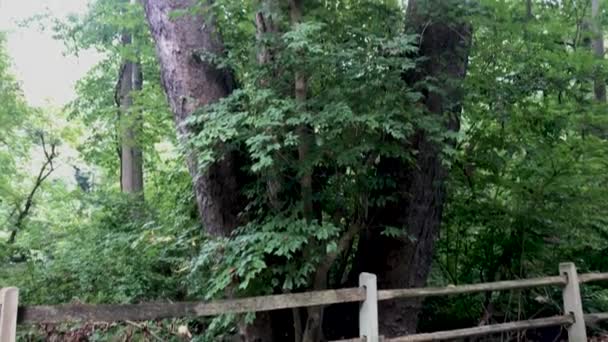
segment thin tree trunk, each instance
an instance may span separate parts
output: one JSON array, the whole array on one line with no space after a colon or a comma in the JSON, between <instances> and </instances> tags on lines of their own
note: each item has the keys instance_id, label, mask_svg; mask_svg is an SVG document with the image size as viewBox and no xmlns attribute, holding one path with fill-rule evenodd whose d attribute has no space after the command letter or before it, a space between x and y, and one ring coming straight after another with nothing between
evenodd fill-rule
<instances>
[{"instance_id":1,"label":"thin tree trunk","mask_svg":"<svg viewBox=\"0 0 608 342\"><path fill-rule=\"evenodd\" d=\"M142 75L140 62L130 62L131 66L131 82L132 88L129 97L129 109L127 114L125 131L123 132L122 149L122 164L123 169L121 173L123 176L123 180L122 188L124 192L142 195L144 190L143 167L143 154L141 146L140 135L142 127L142 118L140 113L132 112L133 98L132 100L133 91L141 91L143 80Z\"/></svg>"},{"instance_id":2,"label":"thin tree trunk","mask_svg":"<svg viewBox=\"0 0 608 342\"><path fill-rule=\"evenodd\" d=\"M257 61L260 66L272 68L270 74L260 80L259 85L263 88L270 87L270 83L271 77L276 77L277 73L272 64L275 58L275 47L271 46L264 40L270 35L275 35L279 33L278 29L280 6L277 0L260 0L260 9L256 14L255 20L256 26L256 38L258 42ZM283 190L283 179L280 166L276 164L280 161L276 153L274 161L270 170L265 173L267 192L270 205L275 211L280 211L283 207L283 200L280 195Z\"/></svg>"},{"instance_id":3,"label":"thin tree trunk","mask_svg":"<svg viewBox=\"0 0 608 342\"><path fill-rule=\"evenodd\" d=\"M601 10L601 5L600 0L591 0L591 17L583 21L583 29L589 32L591 39L585 39L584 43L592 51L598 62L603 62L605 53L603 29L600 16ZM606 104L607 99L606 80L603 74L603 67L598 65L593 72L593 89L595 101L598 105L602 105ZM608 134L603 126L594 123L590 114L586 113L583 117L582 134L583 139L589 134L604 139L608 139Z\"/></svg>"},{"instance_id":4,"label":"thin tree trunk","mask_svg":"<svg viewBox=\"0 0 608 342\"><path fill-rule=\"evenodd\" d=\"M314 134L311 126L307 124L301 124L296 128L296 132L299 139L298 152L299 170L300 174L299 178L303 217L310 225L314 218L312 182L312 175L311 154L314 143ZM314 307L306 309L307 315L306 323L302 334L296 332L296 340L300 340L304 342L314 342L323 340L322 333L323 307ZM300 70L296 70L294 77L294 97L298 107L297 110L302 112L306 111L306 104L308 88L308 81L306 75ZM303 0L290 0L289 3L291 26L295 27L302 22ZM313 283L313 288L318 289L325 288L327 281L327 273L323 270L318 270ZM298 315L294 315L294 319L300 319Z\"/></svg>"},{"instance_id":5,"label":"thin tree trunk","mask_svg":"<svg viewBox=\"0 0 608 342\"><path fill-rule=\"evenodd\" d=\"M311 127L306 124L301 124L297 129L297 134L299 139L298 152L298 157L301 168L300 184L302 205L302 212L305 219L309 224L314 218L312 179L311 150L314 145L314 134ZM296 102L300 104L300 110L304 110L304 104L306 100L307 84L307 79L302 73L297 72L295 76L295 96Z\"/></svg>"},{"instance_id":6,"label":"thin tree trunk","mask_svg":"<svg viewBox=\"0 0 608 342\"><path fill-rule=\"evenodd\" d=\"M17 204L17 205L11 216L15 213L17 213L17 217L14 224L7 243L12 244L15 242L17 233L22 229L25 221L29 214L34 203L34 198L40 188L44 182L55 170L54 161L57 156L56 148L56 144L51 142L49 147L46 140L45 141L44 133L39 133L41 143L45 157L45 161L41 167L32 188L25 199L22 208L21 203Z\"/></svg>"},{"instance_id":7,"label":"thin tree trunk","mask_svg":"<svg viewBox=\"0 0 608 342\"><path fill-rule=\"evenodd\" d=\"M269 73L259 80L259 86L263 88L272 88L271 80L278 76L278 72L273 64L277 53L276 46L273 46L273 41L269 42L267 40L279 34L279 24L282 16L280 2L279 0L259 0L259 9L255 16L257 47L257 62L262 67L268 68ZM284 200L282 192L284 179L280 165L277 164L281 158L275 152L273 166L263 174L266 181L267 194L271 209L277 212L282 211L284 204ZM276 315L281 315L284 313L274 312L256 313L256 320L248 327L241 327L241 331L247 332L244 335L249 337L249 340L256 340L251 337L257 337L259 341L269 341L273 340L273 336L269 333L274 323L280 321ZM301 342L301 336L302 328L299 308L293 308L292 311L294 342ZM273 131L268 133L272 135ZM266 334L262 333L266 330Z\"/></svg>"},{"instance_id":8,"label":"thin tree trunk","mask_svg":"<svg viewBox=\"0 0 608 342\"><path fill-rule=\"evenodd\" d=\"M439 233L445 196L445 182L448 172L442 161L441 146L432 139L431 133L419 127L406 148L417 151L415 165L411 166L395 160L381 160L380 173L397 180L399 200L383 207L376 207L370 217L376 217L370 225L375 229L370 229L360 238L359 270L377 274L379 288L403 288L424 286L431 267L436 239ZM457 84L465 77L471 36L470 27L454 18L432 18L422 9L431 8L438 13L451 13L449 7L442 11L440 6L449 6L449 1L437 0L410 0L408 7L408 28L420 35L419 54L426 58L416 74L406 76L406 82L413 84L428 77L436 78L443 94L429 90L424 92L423 104L430 119L443 124L444 129L454 131L459 129L461 90ZM380 330L386 336L400 336L415 332L420 308L420 301L382 301L379 312ZM404 233L401 239L387 238L380 233L386 226L403 227Z\"/></svg>"},{"instance_id":9,"label":"thin tree trunk","mask_svg":"<svg viewBox=\"0 0 608 342\"><path fill-rule=\"evenodd\" d=\"M314 134L311 127L305 124L301 124L297 129L297 134L299 139L298 154L301 175L300 176L300 181L302 208L302 212L305 219L308 223L312 222L314 217L312 181L311 150L314 144ZM294 88L295 98L299 111L305 111L308 87L307 83L308 81L305 75L302 71L296 71L295 74ZM291 24L295 27L302 21L302 10L303 0L289 0Z\"/></svg>"},{"instance_id":10,"label":"thin tree trunk","mask_svg":"<svg viewBox=\"0 0 608 342\"><path fill-rule=\"evenodd\" d=\"M132 95L133 91L141 90L142 83L141 70L139 63L135 62L125 62L122 68L119 77L119 92L118 97L120 117L119 122L120 152L120 161L121 168L120 177L121 191L125 193L143 194L143 156L138 135L141 129L141 118L138 114L133 112L132 107L133 102Z\"/></svg>"},{"instance_id":11,"label":"thin tree trunk","mask_svg":"<svg viewBox=\"0 0 608 342\"><path fill-rule=\"evenodd\" d=\"M220 69L201 58L201 53L222 54L224 49L213 22L206 21L200 16L184 11L200 3L194 0L144 0L145 13L156 45L157 54L160 62L162 83L174 116L180 141L185 144L189 134L195 133L185 122L196 109L215 102L231 93L233 89L233 78L231 72ZM242 202L239 194L238 167L235 153L228 153L220 160L211 165L205 172L200 172L196 152L190 150L187 154L188 168L193 180L196 199L202 223L206 232L216 236L227 236L238 224L238 215L242 208ZM177 16L171 15L177 11L186 12Z\"/></svg>"},{"instance_id":12,"label":"thin tree trunk","mask_svg":"<svg viewBox=\"0 0 608 342\"><path fill-rule=\"evenodd\" d=\"M360 222L353 222L348 229L340 238L337 244L336 250L327 254L316 269L313 281L313 290L317 291L327 289L329 271L338 257L349 249L353 242L353 239L362 231L362 226ZM325 307L320 306L307 308L307 319L301 340L304 342L315 342L325 340L323 332L323 327Z\"/></svg>"},{"instance_id":13,"label":"thin tree trunk","mask_svg":"<svg viewBox=\"0 0 608 342\"><path fill-rule=\"evenodd\" d=\"M601 9L600 6L600 0L592 0L592 20L593 34L592 47L595 57L600 60L604 60L604 37L600 18L599 18ZM595 77L594 82L594 93L596 101L601 103L605 103L607 99L606 90L606 83L602 75L600 70Z\"/></svg>"},{"instance_id":14,"label":"thin tree trunk","mask_svg":"<svg viewBox=\"0 0 608 342\"><path fill-rule=\"evenodd\" d=\"M127 61L123 63L119 74L117 88L116 101L119 108L119 121L120 155L120 183L122 192L143 195L143 156L138 134L141 132L142 120L141 115L133 111L133 92L141 90L143 81L141 67L139 61ZM124 32L122 36L122 42L123 46L134 45L134 39L132 34ZM130 5L135 5L138 0L130 0Z\"/></svg>"}]
</instances>

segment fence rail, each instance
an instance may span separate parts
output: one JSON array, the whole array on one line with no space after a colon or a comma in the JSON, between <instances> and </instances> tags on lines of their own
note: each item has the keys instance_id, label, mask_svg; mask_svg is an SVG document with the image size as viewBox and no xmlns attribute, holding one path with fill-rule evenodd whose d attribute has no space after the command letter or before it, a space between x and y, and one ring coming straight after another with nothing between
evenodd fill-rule
<instances>
[{"instance_id":1,"label":"fence rail","mask_svg":"<svg viewBox=\"0 0 608 342\"><path fill-rule=\"evenodd\" d=\"M125 304L121 305L99 305L77 304L49 306L31 306L19 308L19 323L25 324L40 323L53 323L87 321L97 322L132 321L140 321L189 316L193 317L212 316L223 314L230 314L267 311L298 307L303 307L365 301L366 296L365 290L361 288L343 289L265 296L207 302L190 302Z\"/></svg>"},{"instance_id":2,"label":"fence rail","mask_svg":"<svg viewBox=\"0 0 608 342\"><path fill-rule=\"evenodd\" d=\"M384 290L378 291L378 300L384 300L397 299L416 298L462 294L475 293L493 291L521 289L558 285L564 286L568 280L563 276L552 276L539 278L509 281L503 281L491 283L483 283L467 285L429 288L412 288L406 289Z\"/></svg>"},{"instance_id":3,"label":"fence rail","mask_svg":"<svg viewBox=\"0 0 608 342\"><path fill-rule=\"evenodd\" d=\"M566 325L574 323L574 318L568 314L564 316L560 316L513 322L469 328L413 335L387 339L384 341L391 342L408 342L431 341L481 336L504 332L545 327L562 325Z\"/></svg>"},{"instance_id":4,"label":"fence rail","mask_svg":"<svg viewBox=\"0 0 608 342\"><path fill-rule=\"evenodd\" d=\"M319 306L351 302L360 302L359 323L360 336L340 342L357 341L375 342L382 341L398 342L413 341L432 341L488 335L503 332L554 326L565 326L568 330L569 342L581 342L586 341L585 321L593 323L608 320L608 313L599 313L584 315L580 295L579 284L608 280L608 273L592 273L578 275L573 263L564 263L559 266L560 275L538 278L455 286L405 289L376 290L376 275L365 273L360 275L358 288L319 291L206 302L146 303L127 305L98 305L76 304L49 306L30 306L17 308L18 298L18 288L9 288L0 290L0 342L15 342L16 324L25 324L72 322L85 321L96 322L139 321L179 317L188 317L211 316L229 313L259 312L299 307ZM378 332L378 301L450 295L533 288L547 286L562 286L564 307L562 316L558 316L454 330L420 334L390 338L382 338Z\"/></svg>"}]
</instances>

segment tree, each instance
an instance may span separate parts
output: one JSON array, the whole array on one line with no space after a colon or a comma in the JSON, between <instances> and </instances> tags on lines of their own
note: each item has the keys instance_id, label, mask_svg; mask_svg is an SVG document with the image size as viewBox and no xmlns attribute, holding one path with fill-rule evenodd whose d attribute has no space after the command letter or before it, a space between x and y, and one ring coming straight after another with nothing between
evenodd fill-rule
<instances>
[{"instance_id":1,"label":"tree","mask_svg":"<svg viewBox=\"0 0 608 342\"><path fill-rule=\"evenodd\" d=\"M200 150L197 164L193 150L190 154L189 167L198 185L196 189L200 204L217 202L214 188L227 181L229 186L222 186L224 198L231 196L228 205L222 206L224 215L248 217L257 224L278 219L276 214L264 213L260 216L247 207L234 205L244 196L235 185L255 181L239 175L235 169L235 152L252 155L254 173L283 164L274 160L278 156L287 160L288 169L279 168L278 174L297 175L300 196L287 196L287 210L302 218L305 225L311 227L325 223L333 225L333 247L326 253L306 251L300 256L315 266L302 281L317 289L327 288L329 273L337 259L349 249L355 236L362 230L372 234L359 239L358 259L376 263L380 268L362 263L356 270L371 269L378 272L383 286L399 285L410 286L424 284L430 265L434 240L438 232L444 195L443 184L448 173L442 164L443 141L457 128L460 93L458 86L446 86L441 90L427 90L420 102L426 107L415 134L388 131L394 138L386 153L376 145L360 152L332 149L331 140L356 132L356 114L339 129L324 125L320 115L312 115L316 111L324 112L341 101L325 97L319 90L310 91L307 79L316 77L316 82L340 89L351 86L349 76L339 69L323 75L323 62L340 55L323 55L324 49L340 51L337 42L323 47L320 42L324 33L314 22L303 19L304 5L296 0L289 7L292 30L283 35L284 41L274 48L274 70L280 70L274 86L262 93L247 87L233 95L225 80L233 78L207 64L210 59L203 59L197 66L191 60L201 55L183 51L201 50L203 57L221 59L223 48L211 34L217 29L207 21L204 32L196 32L194 16L187 14L190 2L146 3L146 10L156 43L163 71L163 81L182 136L192 134L184 124L197 108L204 106L211 111L195 117L199 130L191 144ZM382 74L388 83L405 76L402 87L414 87L435 78L446 84L458 83L465 74L470 33L467 25L454 19L460 12L448 18L436 16L446 10L435 3L411 3L408 22L413 32L423 32L420 55L428 59L417 72L399 65L391 76ZM400 184L397 188L389 186L366 189L368 179L355 177L354 182L362 182L356 193L343 189L355 200L351 216L337 210L331 200L324 200L324 191L330 191L332 182L339 184L349 178L351 168L369 176L377 172L379 177L395 180ZM271 114L264 106L283 113L291 120L284 128L260 127L247 132L247 118L256 118L257 122L265 123L263 116ZM320 339L322 311L308 310L304 340ZM387 238L383 232L386 227L410 227L408 233L420 239L414 246ZM321 171L330 166L324 156L341 153L354 153L342 169ZM290 160L291 146L281 137L272 137L282 131L294 135L298 139L297 160ZM218 226L217 213L200 210L207 232L216 232ZM385 324L387 334L396 334L403 331L393 327L392 322L402 319L405 314L402 309L394 309ZM292 100L284 100L283 80L292 80L295 91ZM261 104L261 114L229 114L233 107L250 111ZM394 203L378 206L368 196L400 199ZM288 106L282 108L265 100L255 104L262 96L274 96ZM229 219L221 234L225 236L237 225L235 219ZM306 244L324 244L323 238L303 237ZM323 194L313 198L314 177ZM178 10L182 14L173 22L168 21L169 13ZM266 136L262 145L253 145L262 131ZM406 121L395 113L395 125L407 125ZM402 264L394 269L391 260L397 254ZM366 111L364 105L353 103L349 109ZM318 134L320 140L329 139L322 149L314 136ZM347 63L360 63L354 55L346 58ZM409 155L416 153L416 164L410 165ZM200 164L205 173L198 176L195 166ZM266 140L271 148L261 153L254 149L265 148ZM242 142L249 146L247 153L241 150ZM378 52L394 57L389 49ZM251 99L250 103L239 103L242 98ZM370 250L383 250L370 257ZM359 139L369 139L364 130ZM403 205L412 208L403 215ZM257 57L266 61L263 50ZM230 50L231 55L240 56L240 52ZM403 272L415 266L419 271ZM384 88L395 84L385 83L378 86ZM282 188L290 188L296 185L287 183ZM319 208L318 214L312 213L315 205ZM234 70L243 70L247 67L235 66ZM428 124L437 121L443 123L435 126ZM393 144L404 151L392 150ZM370 210L376 211L374 215L365 215ZM217 174L222 171L222 177L209 177ZM356 65L365 70L369 65ZM216 7L229 5L220 2ZM414 259L411 266L405 261ZM379 107L371 107L372 114ZM321 178L324 171L328 178ZM258 15L258 37L260 29Z\"/></svg>"},{"instance_id":2,"label":"tree","mask_svg":"<svg viewBox=\"0 0 608 342\"><path fill-rule=\"evenodd\" d=\"M601 7L599 0L592 0L592 8L591 21L593 38L592 41L592 47L594 55L601 60L605 59L604 42L604 36L600 16ZM596 100L602 103L606 103L606 82L600 70L598 70L598 75L594 81L594 89Z\"/></svg>"},{"instance_id":3,"label":"tree","mask_svg":"<svg viewBox=\"0 0 608 342\"><path fill-rule=\"evenodd\" d=\"M18 83L9 71L10 60L4 48L4 36L0 34L0 99L2 103L0 107L0 162L0 218L5 226L4 228L9 231L8 244L13 244L19 231L23 229L34 204L34 200L44 182L54 172L54 163L57 157L57 150L58 140L50 139L47 133L40 129L29 130L22 126L26 122L35 127L37 123L32 123L40 111L29 107L26 103ZM20 164L30 160L31 145L38 146L42 149L43 159L40 169L31 185L27 180L22 182L23 176Z\"/></svg>"},{"instance_id":4,"label":"tree","mask_svg":"<svg viewBox=\"0 0 608 342\"><path fill-rule=\"evenodd\" d=\"M132 92L141 91L143 86L142 71L139 54L135 52L134 61L126 60L121 66L118 79L116 99L120 114L119 125L119 134L121 142L121 152L120 159L121 170L120 174L121 190L126 193L143 194L144 181L143 180L143 160L142 151L140 146L141 142L142 117L137 112L133 111L133 96ZM123 46L130 45L135 37L126 31L121 37ZM137 0L131 0L129 4L134 5Z\"/></svg>"},{"instance_id":5,"label":"tree","mask_svg":"<svg viewBox=\"0 0 608 342\"><path fill-rule=\"evenodd\" d=\"M144 1L145 11L156 46L161 69L161 78L175 121L179 137L183 142L192 131L186 123L190 115L200 107L214 102L230 94L234 86L232 76L229 71L220 69L205 59L205 53L222 54L223 46L217 37L214 22L205 22L199 14L187 13L192 10L194 3L188 0L169 0L165 1ZM238 194L239 184L237 176L239 165L234 152L227 152L220 161L215 163L204 173L199 172L199 159L194 153L188 152L188 168L193 179L195 193L200 215L205 231L211 235L226 236L238 225L238 214L243 206ZM173 17L175 12L181 13L177 18Z\"/></svg>"},{"instance_id":6,"label":"tree","mask_svg":"<svg viewBox=\"0 0 608 342\"><path fill-rule=\"evenodd\" d=\"M303 165L300 177L300 186L303 216L309 224L314 219L313 204L312 171L310 168L311 149L316 145L313 131L311 125L303 124L298 127L297 132L299 141L298 150L298 154L299 162ZM307 111L306 104L308 88L308 79L302 70L296 70L294 77L294 97L299 111ZM302 23L303 1L299 0L289 0L291 23L294 27Z\"/></svg>"},{"instance_id":7,"label":"tree","mask_svg":"<svg viewBox=\"0 0 608 342\"><path fill-rule=\"evenodd\" d=\"M598 71L604 68L604 62L594 56L588 42L589 2L570 2L558 7L554 4L534 2L534 16L523 16L528 12L522 2L486 1L474 19L475 43L471 51L471 63L465 84L465 97L462 116L463 128L449 180L450 190L432 280L433 284L488 282L508 279L533 277L553 272L556 261L576 259L581 268L597 269L597 257L606 253L601 242L605 236L603 218L597 214L604 211L604 203L594 199L602 196L605 179L600 166L606 146L599 137L585 132L590 122L600 124L604 115L603 105L596 103L593 86ZM529 298L534 294L554 298L552 293L521 294L516 297L506 294L426 301L425 315L436 311L436 319L420 326L424 330L451 316L460 318L449 323L449 328L527 317L542 309L554 312L545 305ZM539 339L538 335L530 335L528 339ZM604 305L590 301L588 305ZM585 236L583 243L577 236Z\"/></svg>"},{"instance_id":8,"label":"tree","mask_svg":"<svg viewBox=\"0 0 608 342\"><path fill-rule=\"evenodd\" d=\"M207 59L209 55L221 55L224 47L218 37L214 22L209 20L205 21L193 6L194 2L187 0L172 0L159 2L143 1L152 34L156 42L157 54L160 62L162 83L173 111L178 134L182 143L186 144L189 136L196 133L189 124L189 117L203 106L211 104L230 94L234 87L233 76L229 70L223 70ZM240 194L239 163L236 152L229 150L220 159L201 172L198 155L193 151L187 151L187 163L193 182L199 213L205 232L213 236L227 236L239 225L238 217L244 205ZM243 327L242 333L246 340L268 339L271 332L267 327L268 318L259 318L253 327Z\"/></svg>"},{"instance_id":9,"label":"tree","mask_svg":"<svg viewBox=\"0 0 608 342\"><path fill-rule=\"evenodd\" d=\"M57 140L47 141L49 137L45 137L45 133L41 131L37 131L35 134L37 139L38 139L44 156L44 160L31 188L24 199L20 199L16 204L11 214L8 218L9 223L12 224L10 236L8 240L8 244L13 244L15 241L17 233L24 227L25 221L29 214L34 203L34 198L47 178L55 171L55 167L54 163L58 155L57 148L58 144Z\"/></svg>"},{"instance_id":10,"label":"tree","mask_svg":"<svg viewBox=\"0 0 608 342\"><path fill-rule=\"evenodd\" d=\"M158 78L159 72L152 39L149 32L141 3L137 1L113 0L100 0L91 3L86 13L81 17L72 16L64 21L52 21L52 29L68 48L70 53L77 54L83 49L96 49L103 59L76 84L77 98L67 106L71 118L97 129L84 131L88 141L78 147L87 162L100 166L107 176L116 180L116 185L127 192L143 192L143 174L155 172L163 166L158 164L159 154L155 144L162 143L174 144L175 136L171 121L171 115Z\"/></svg>"},{"instance_id":11,"label":"tree","mask_svg":"<svg viewBox=\"0 0 608 342\"><path fill-rule=\"evenodd\" d=\"M4 206L9 198L11 198L14 192L13 185L13 177L17 172L17 157L23 157L29 146L15 141L19 136L18 132L21 125L27 118L30 111L26 103L19 85L9 70L11 61L7 54L5 47L5 38L4 34L0 34L0 99L3 104L0 109L0 205Z\"/></svg>"},{"instance_id":12,"label":"tree","mask_svg":"<svg viewBox=\"0 0 608 342\"><path fill-rule=\"evenodd\" d=\"M105 56L78 84L78 98L68 107L75 124L82 126L80 152L94 173L92 191L75 166L83 190L53 181L39 186L16 243L0 248L0 252L2 282L21 285L26 303L66 302L78 298L89 303L126 302L156 299L195 300L295 292L356 286L360 271L377 273L380 287L441 286L553 275L557 260L575 260L580 271L604 270L608 253L606 141L601 133L606 124L604 89L605 58L599 51L602 12L599 1L439 0L377 0L289 1L267 0L149 0L142 6L122 0L95 0L84 18L69 18L58 31L71 48L95 47ZM509 293L493 293L411 301L381 302L381 330L387 336L471 326L560 313L552 304L562 293L544 289ZM356 336L357 303L321 307L183 322L202 341L217 341L230 336L247 341L320 341ZM35 113L24 104L19 88L0 57L0 132L0 223L19 205L23 209L36 177L27 177L30 148L40 137L23 134ZM146 201L134 201L118 192L119 161L130 142L136 142L145 157ZM592 310L607 311L606 288L586 287L584 297ZM124 70L135 62L145 78L134 92L133 73ZM162 338L172 339L174 330L157 323L148 327ZM545 330L525 332L527 340L556 339ZM125 339L140 337L118 324L110 329ZM124 131L131 127L138 136L132 141ZM182 149L173 148L178 135Z\"/></svg>"},{"instance_id":13,"label":"tree","mask_svg":"<svg viewBox=\"0 0 608 342\"><path fill-rule=\"evenodd\" d=\"M471 28L465 21L468 4L460 2L431 1L409 1L408 8L407 25L411 31L420 34L419 56L426 58L420 69L413 73L405 76L405 81L412 83L429 81L429 88L423 90L424 97L420 102L425 107L423 119L440 123L434 126L423 120L416 128L416 133L402 148L416 151L415 163L411 167L387 158L381 161L379 172L395 181L398 200L373 209L374 221L369 224L374 227L398 227L403 230L400 239L387 238L380 229L371 230L360 239L359 270L378 274L379 288L403 288L424 286L431 267L434 251L434 245L440 230L446 193L445 184L449 169L443 156L444 146L437 141L448 140L448 150L454 145L449 136L458 131L462 97L461 83L466 74L471 36ZM390 301L380 305L380 329L385 336L400 336L415 332L420 302Z\"/></svg>"}]
</instances>

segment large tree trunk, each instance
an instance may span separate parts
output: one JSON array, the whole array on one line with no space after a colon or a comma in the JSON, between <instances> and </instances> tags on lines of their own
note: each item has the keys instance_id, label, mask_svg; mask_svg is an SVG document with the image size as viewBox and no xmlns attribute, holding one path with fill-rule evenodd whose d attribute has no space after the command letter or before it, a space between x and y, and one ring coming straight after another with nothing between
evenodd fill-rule
<instances>
[{"instance_id":1,"label":"large tree trunk","mask_svg":"<svg viewBox=\"0 0 608 342\"><path fill-rule=\"evenodd\" d=\"M213 22L206 21L200 16L184 11L200 3L194 0L143 0L147 18L156 46L157 54L160 62L162 83L175 119L179 136L183 143L191 132L191 128L185 124L186 119L197 109L205 105L213 103L230 94L233 89L233 78L229 71L220 69L201 58L201 53L222 54L224 48L219 38ZM237 161L234 154L228 153L224 158L210 166L205 172L200 172L195 152L190 152L187 156L187 164L193 180L195 193L200 216L206 232L216 236L227 236L238 224L237 218L241 208L239 189ZM176 10L185 12L175 16Z\"/></svg>"},{"instance_id":2,"label":"large tree trunk","mask_svg":"<svg viewBox=\"0 0 608 342\"><path fill-rule=\"evenodd\" d=\"M201 53L222 54L224 49L213 22L206 21L200 16L187 13L173 16L176 10L187 10L200 3L194 0L144 0L145 12L156 44L157 54L160 61L162 83L174 115L179 137L185 143L188 136L193 133L191 128L185 124L186 119L198 108L215 102L231 93L234 87L232 75L230 71L220 69L201 58ZM239 224L238 215L241 211L243 203L240 193L239 167L235 153L229 153L212 165L204 172L200 172L195 151L190 151L187 156L188 167L194 182L194 189L201 219L205 230L208 234L216 236L227 236ZM268 313L259 313L252 325L240 325L241 340L246 342L263 341L272 341L272 331Z\"/></svg>"},{"instance_id":3,"label":"large tree trunk","mask_svg":"<svg viewBox=\"0 0 608 342\"><path fill-rule=\"evenodd\" d=\"M445 196L445 182L448 172L442 161L441 152L442 146L434 141L431 133L419 127L406 148L417 151L414 165L406 165L396 160L382 160L379 171L397 181L397 201L380 208L375 208L371 216L375 218L370 226L375 227L363 233L360 241L359 270L377 273L379 288L403 288L424 286L431 267L435 243L439 233ZM428 77L434 77L443 94L428 90L424 92L424 106L429 119L443 124L443 130L458 130L461 95L459 84L465 75L471 36L470 27L454 18L435 17L428 14L430 8L435 13L453 13L450 8L441 9L442 6L449 6L450 1L436 0L410 0L408 7L408 26L412 31L420 34L419 54L426 58L416 75L406 75L406 81L412 84ZM398 336L415 333L420 302L399 300L380 303L380 331L386 336ZM386 226L403 227L404 233L401 239L388 238L380 234Z\"/></svg>"}]
</instances>

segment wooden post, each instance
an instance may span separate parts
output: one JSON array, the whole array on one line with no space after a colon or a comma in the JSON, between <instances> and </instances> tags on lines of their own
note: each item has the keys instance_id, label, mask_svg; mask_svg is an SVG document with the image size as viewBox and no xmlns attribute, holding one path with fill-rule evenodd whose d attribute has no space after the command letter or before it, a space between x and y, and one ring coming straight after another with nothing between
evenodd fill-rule
<instances>
[{"instance_id":1,"label":"wooden post","mask_svg":"<svg viewBox=\"0 0 608 342\"><path fill-rule=\"evenodd\" d=\"M366 299L360 304L359 325L360 337L366 338L365 342L379 342L378 323L378 313L377 282L375 274L365 273L361 273L359 277L359 286L365 288L366 294Z\"/></svg>"},{"instance_id":2,"label":"wooden post","mask_svg":"<svg viewBox=\"0 0 608 342\"><path fill-rule=\"evenodd\" d=\"M563 290L564 314L566 315L571 314L575 322L568 327L568 342L586 342L587 340L586 330L579 286L578 274L574 263L561 263L559 266L560 274L567 278L567 283Z\"/></svg>"},{"instance_id":3,"label":"wooden post","mask_svg":"<svg viewBox=\"0 0 608 342\"><path fill-rule=\"evenodd\" d=\"M0 342L16 342L17 311L18 309L18 289L13 287L11 288L6 288L0 289L0 304L2 305L0 311Z\"/></svg>"}]
</instances>

